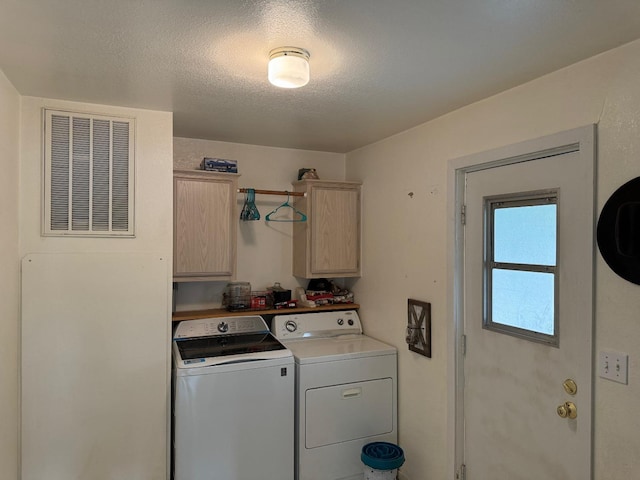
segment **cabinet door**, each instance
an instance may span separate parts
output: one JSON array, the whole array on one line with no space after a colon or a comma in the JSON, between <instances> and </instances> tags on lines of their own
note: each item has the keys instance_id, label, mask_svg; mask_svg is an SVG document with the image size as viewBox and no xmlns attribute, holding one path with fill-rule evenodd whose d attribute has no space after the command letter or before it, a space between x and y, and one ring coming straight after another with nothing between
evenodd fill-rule
<instances>
[{"instance_id":1,"label":"cabinet door","mask_svg":"<svg viewBox=\"0 0 640 480\"><path fill-rule=\"evenodd\" d=\"M174 275L176 281L195 281L209 279L231 279L235 269L235 231L234 227L235 197L235 181L215 178L194 178L175 176L174 181Z\"/></svg>"},{"instance_id":2,"label":"cabinet door","mask_svg":"<svg viewBox=\"0 0 640 480\"><path fill-rule=\"evenodd\" d=\"M311 220L311 274L319 274L337 276L359 273L360 253L360 188L347 188L315 185L312 189L312 202L313 214Z\"/></svg>"}]
</instances>

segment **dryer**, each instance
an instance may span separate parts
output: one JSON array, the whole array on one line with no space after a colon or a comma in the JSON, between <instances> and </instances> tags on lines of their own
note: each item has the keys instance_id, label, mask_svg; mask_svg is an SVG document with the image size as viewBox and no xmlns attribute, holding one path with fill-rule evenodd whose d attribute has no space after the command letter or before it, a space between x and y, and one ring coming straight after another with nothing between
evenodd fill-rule
<instances>
[{"instance_id":1,"label":"dryer","mask_svg":"<svg viewBox=\"0 0 640 480\"><path fill-rule=\"evenodd\" d=\"M363 478L363 468L360 458L362 448L365 444L378 441L397 442L397 351L394 347L364 335L359 316L355 310L277 315L272 320L272 333L294 354L296 375L295 424L295 452L296 480L354 480Z\"/></svg>"}]
</instances>

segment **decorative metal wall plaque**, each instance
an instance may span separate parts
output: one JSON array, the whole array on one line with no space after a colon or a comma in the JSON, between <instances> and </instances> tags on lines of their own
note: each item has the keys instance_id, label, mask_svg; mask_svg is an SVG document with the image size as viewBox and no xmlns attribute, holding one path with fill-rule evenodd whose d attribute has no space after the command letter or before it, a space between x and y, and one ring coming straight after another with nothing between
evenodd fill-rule
<instances>
[{"instance_id":1,"label":"decorative metal wall plaque","mask_svg":"<svg viewBox=\"0 0 640 480\"><path fill-rule=\"evenodd\" d=\"M425 356L431 359L432 354L431 349L431 303L425 302L412 299L408 299L408 317L406 341L410 350Z\"/></svg>"}]
</instances>

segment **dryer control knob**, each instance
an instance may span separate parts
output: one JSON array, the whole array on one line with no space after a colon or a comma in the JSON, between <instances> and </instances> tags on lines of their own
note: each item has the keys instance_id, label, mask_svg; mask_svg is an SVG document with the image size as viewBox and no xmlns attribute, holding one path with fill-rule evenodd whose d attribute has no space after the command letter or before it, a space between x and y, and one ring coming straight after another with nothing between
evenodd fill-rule
<instances>
[{"instance_id":1,"label":"dryer control knob","mask_svg":"<svg viewBox=\"0 0 640 480\"><path fill-rule=\"evenodd\" d=\"M217 328L219 332L223 333L227 332L229 327L227 323L223 321L218 324Z\"/></svg>"},{"instance_id":2,"label":"dryer control knob","mask_svg":"<svg viewBox=\"0 0 640 480\"><path fill-rule=\"evenodd\" d=\"M297 326L296 322L292 320L288 320L285 324L285 327L288 332L294 332L297 330Z\"/></svg>"},{"instance_id":3,"label":"dryer control knob","mask_svg":"<svg viewBox=\"0 0 640 480\"><path fill-rule=\"evenodd\" d=\"M338 325L342 326L344 323L344 319L342 318L338 318L337 321Z\"/></svg>"}]
</instances>

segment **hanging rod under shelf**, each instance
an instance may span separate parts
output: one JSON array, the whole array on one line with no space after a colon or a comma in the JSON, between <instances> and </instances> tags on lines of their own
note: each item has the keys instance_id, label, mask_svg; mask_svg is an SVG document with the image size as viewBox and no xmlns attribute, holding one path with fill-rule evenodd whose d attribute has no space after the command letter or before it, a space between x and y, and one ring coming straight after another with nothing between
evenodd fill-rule
<instances>
[{"instance_id":1,"label":"hanging rod under shelf","mask_svg":"<svg viewBox=\"0 0 640 480\"><path fill-rule=\"evenodd\" d=\"M306 197L306 192L283 191L271 190L253 189L254 193L258 194L277 195L283 195L281 196L288 195L294 197L298 196L299 197ZM247 193L249 189L247 188L238 188L237 191L239 193Z\"/></svg>"}]
</instances>

